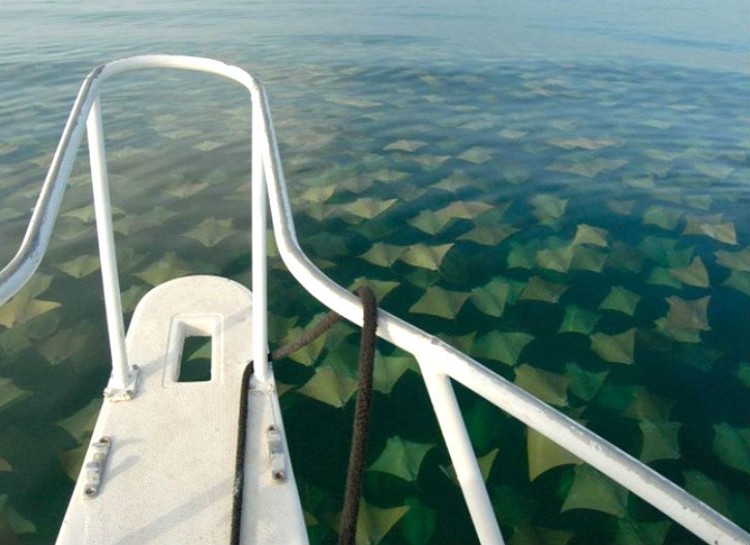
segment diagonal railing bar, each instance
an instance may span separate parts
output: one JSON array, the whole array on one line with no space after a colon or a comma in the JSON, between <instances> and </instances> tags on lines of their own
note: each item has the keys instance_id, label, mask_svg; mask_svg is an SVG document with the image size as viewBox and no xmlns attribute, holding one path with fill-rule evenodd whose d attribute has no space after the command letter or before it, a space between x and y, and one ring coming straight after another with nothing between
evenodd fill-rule
<instances>
[{"instance_id":1,"label":"diagonal railing bar","mask_svg":"<svg viewBox=\"0 0 750 545\"><path fill-rule=\"evenodd\" d=\"M123 329L100 114L98 99L102 82L117 74L138 69L167 68L197 71L221 76L239 83L250 92L252 103L252 222L253 352L256 381L268 385L272 375L267 359L266 195L270 209L277 248L286 266L305 289L325 305L356 324L362 324L362 310L358 298L323 274L301 250L296 235L267 97L263 86L244 70L212 59L167 55L145 55L114 61L96 68L84 80L66 124L19 251L0 273L0 305L14 295L34 273L45 253L84 128L88 125L97 225L104 290L113 367L109 393L127 399L134 382L134 371L125 360ZM451 384L452 378L588 463L651 504L711 545L740 545L750 543L750 534L652 469L461 352L390 313L379 310L377 335L416 356L480 541L484 544L504 543Z\"/></svg>"}]
</instances>

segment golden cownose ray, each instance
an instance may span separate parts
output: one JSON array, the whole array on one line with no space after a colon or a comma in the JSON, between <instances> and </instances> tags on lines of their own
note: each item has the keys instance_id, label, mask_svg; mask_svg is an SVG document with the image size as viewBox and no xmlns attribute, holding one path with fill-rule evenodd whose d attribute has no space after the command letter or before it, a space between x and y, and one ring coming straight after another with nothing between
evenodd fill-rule
<instances>
[{"instance_id":1,"label":"golden cownose ray","mask_svg":"<svg viewBox=\"0 0 750 545\"><path fill-rule=\"evenodd\" d=\"M665 299L669 305L667 316L656 320L657 329L666 335L680 342L695 343L700 342L700 332L711 330L708 320L707 311L711 296L707 296L694 300L686 300L673 295Z\"/></svg>"},{"instance_id":2,"label":"golden cownose ray","mask_svg":"<svg viewBox=\"0 0 750 545\"><path fill-rule=\"evenodd\" d=\"M78 257L66 262L56 265L55 268L74 278L80 279L100 269L100 262L98 256L94 255L82 255Z\"/></svg>"},{"instance_id":3,"label":"golden cownose ray","mask_svg":"<svg viewBox=\"0 0 750 545\"><path fill-rule=\"evenodd\" d=\"M502 180L513 185L520 185L529 181L532 176L530 171L522 166L505 164L501 170L502 176Z\"/></svg>"},{"instance_id":4,"label":"golden cownose ray","mask_svg":"<svg viewBox=\"0 0 750 545\"><path fill-rule=\"evenodd\" d=\"M688 267L693 257L694 251L694 247L688 247L681 249L675 249L679 240L650 235L645 237L637 246L638 250L646 257L664 267L673 268Z\"/></svg>"},{"instance_id":5,"label":"golden cownose ray","mask_svg":"<svg viewBox=\"0 0 750 545\"><path fill-rule=\"evenodd\" d=\"M428 155L424 155L417 155L409 156L410 159L416 162L423 168L429 171L434 170L438 168L444 163L452 158L448 155L442 156Z\"/></svg>"},{"instance_id":6,"label":"golden cownose ray","mask_svg":"<svg viewBox=\"0 0 750 545\"><path fill-rule=\"evenodd\" d=\"M736 170L734 168L721 164L713 163L700 163L694 166L696 170L712 179L723 180Z\"/></svg>"},{"instance_id":7,"label":"golden cownose ray","mask_svg":"<svg viewBox=\"0 0 750 545\"><path fill-rule=\"evenodd\" d=\"M645 386L635 386L630 389L630 403L622 412L623 417L649 421L657 423L664 423L668 422L670 412L675 405L675 401L658 396L649 391Z\"/></svg>"},{"instance_id":8,"label":"golden cownose ray","mask_svg":"<svg viewBox=\"0 0 750 545\"><path fill-rule=\"evenodd\" d=\"M750 296L750 273L742 271L733 270L728 278L724 281L722 285L737 290L746 295Z\"/></svg>"},{"instance_id":9,"label":"golden cownose ray","mask_svg":"<svg viewBox=\"0 0 750 545\"><path fill-rule=\"evenodd\" d=\"M175 252L167 252L162 259L157 260L148 267L140 272L133 275L153 286L158 285L170 279L187 275L191 273L190 267L183 261L179 258Z\"/></svg>"},{"instance_id":10,"label":"golden cownose ray","mask_svg":"<svg viewBox=\"0 0 750 545\"><path fill-rule=\"evenodd\" d=\"M36 526L30 521L22 516L11 506L9 496L4 494L0 496L0 538L2 543L12 545L19 543L16 536L23 534L29 534L37 532Z\"/></svg>"},{"instance_id":11,"label":"golden cownose ray","mask_svg":"<svg viewBox=\"0 0 750 545\"><path fill-rule=\"evenodd\" d=\"M564 512L573 509L589 509L603 512L618 517L622 517L626 515L627 490L587 464L574 466L574 480L560 511Z\"/></svg>"},{"instance_id":12,"label":"golden cownose ray","mask_svg":"<svg viewBox=\"0 0 750 545\"><path fill-rule=\"evenodd\" d=\"M416 140L410 140L402 139L391 143L387 145L382 149L385 151L398 151L407 152L411 153L427 145L427 143L422 141Z\"/></svg>"},{"instance_id":13,"label":"golden cownose ray","mask_svg":"<svg viewBox=\"0 0 750 545\"><path fill-rule=\"evenodd\" d=\"M94 205L90 204L61 213L61 217L68 217L75 218L85 223L90 223L94 221L95 215ZM110 207L110 213L112 217L125 214L125 211L116 207Z\"/></svg>"},{"instance_id":14,"label":"golden cownose ray","mask_svg":"<svg viewBox=\"0 0 750 545\"><path fill-rule=\"evenodd\" d=\"M481 457L477 457L477 464L479 467L480 473L485 482L488 478L497 455L500 449L496 448ZM453 464L446 466L440 466L441 471L457 486L460 486L456 472Z\"/></svg>"},{"instance_id":15,"label":"golden cownose ray","mask_svg":"<svg viewBox=\"0 0 750 545\"><path fill-rule=\"evenodd\" d=\"M504 129L500 131L499 130L498 135L502 138L512 140L516 140L524 137L529 134L529 131L509 129Z\"/></svg>"},{"instance_id":16,"label":"golden cownose ray","mask_svg":"<svg viewBox=\"0 0 750 545\"><path fill-rule=\"evenodd\" d=\"M163 207L157 207L146 213L139 215L130 214L118 219L113 222L113 230L117 233L127 236L142 230L160 226L176 215L176 212L168 210Z\"/></svg>"},{"instance_id":17,"label":"golden cownose ray","mask_svg":"<svg viewBox=\"0 0 750 545\"><path fill-rule=\"evenodd\" d=\"M671 521L644 522L635 520L631 517L624 517L618 521L618 528L614 542L615 545L662 545L672 525Z\"/></svg>"},{"instance_id":18,"label":"golden cownose ray","mask_svg":"<svg viewBox=\"0 0 750 545\"><path fill-rule=\"evenodd\" d=\"M408 220L409 224L426 233L434 235L440 232L450 223L455 219L452 217L429 210L423 210L415 217Z\"/></svg>"},{"instance_id":19,"label":"golden cownose ray","mask_svg":"<svg viewBox=\"0 0 750 545\"><path fill-rule=\"evenodd\" d=\"M449 244L430 246L422 244L415 244L407 247L405 251L400 255L399 259L404 262L410 265L436 271L438 270L447 252L455 245L451 243Z\"/></svg>"},{"instance_id":20,"label":"golden cownose ray","mask_svg":"<svg viewBox=\"0 0 750 545\"><path fill-rule=\"evenodd\" d=\"M409 310L410 312L431 315L453 320L458 314L471 293L466 292L458 292L445 290L437 286L431 286L426 289L424 294Z\"/></svg>"},{"instance_id":21,"label":"golden cownose ray","mask_svg":"<svg viewBox=\"0 0 750 545\"><path fill-rule=\"evenodd\" d=\"M678 441L678 437L682 424L678 422L653 422L649 420L643 420L638 423L642 434L642 445L639 459L646 464L656 460L671 459L680 459L680 451Z\"/></svg>"},{"instance_id":22,"label":"golden cownose ray","mask_svg":"<svg viewBox=\"0 0 750 545\"><path fill-rule=\"evenodd\" d=\"M463 188L468 186L472 187L476 185L477 181L463 172L463 171L459 170L453 172L447 177L441 180L432 186L434 188L452 192L454 193Z\"/></svg>"},{"instance_id":23,"label":"golden cownose ray","mask_svg":"<svg viewBox=\"0 0 750 545\"><path fill-rule=\"evenodd\" d=\"M363 219L372 219L381 214L393 206L397 201L397 199L382 200L378 199L364 197L350 203L339 205L340 208L348 213Z\"/></svg>"},{"instance_id":24,"label":"golden cownose ray","mask_svg":"<svg viewBox=\"0 0 750 545\"><path fill-rule=\"evenodd\" d=\"M670 270L660 267L654 267L645 282L649 284L667 286L678 290L682 288L682 283L672 275Z\"/></svg>"},{"instance_id":25,"label":"golden cownose ray","mask_svg":"<svg viewBox=\"0 0 750 545\"><path fill-rule=\"evenodd\" d=\"M634 363L635 335L635 327L624 332L613 335L609 335L602 333L596 333L591 336L591 349L602 359L611 363L630 364Z\"/></svg>"},{"instance_id":26,"label":"golden cownose ray","mask_svg":"<svg viewBox=\"0 0 750 545\"><path fill-rule=\"evenodd\" d=\"M34 299L27 294L21 293L17 293L11 300L0 307L0 325L9 328L22 324L34 318L52 310L60 306L59 302Z\"/></svg>"},{"instance_id":27,"label":"golden cownose ray","mask_svg":"<svg viewBox=\"0 0 750 545\"><path fill-rule=\"evenodd\" d=\"M4 458L0 457L0 472L9 472L13 469L10 463Z\"/></svg>"},{"instance_id":28,"label":"golden cownose ray","mask_svg":"<svg viewBox=\"0 0 750 545\"><path fill-rule=\"evenodd\" d=\"M473 220L481 214L496 209L492 205L479 201L454 201L445 207L435 212L435 213L445 217ZM505 208L506 210L510 203L503 205L497 205Z\"/></svg>"},{"instance_id":29,"label":"golden cownose ray","mask_svg":"<svg viewBox=\"0 0 750 545\"><path fill-rule=\"evenodd\" d=\"M377 471L390 474L409 482L416 480L419 473L419 469L425 456L435 445L407 441L397 435L388 439L384 449L372 465L368 466L368 471Z\"/></svg>"},{"instance_id":30,"label":"golden cownose ray","mask_svg":"<svg viewBox=\"0 0 750 545\"><path fill-rule=\"evenodd\" d=\"M559 137L555 137L547 140L547 143L556 147L569 150L576 149L595 150L618 145L619 142L609 139L591 139L583 137L569 138Z\"/></svg>"},{"instance_id":31,"label":"golden cownose ray","mask_svg":"<svg viewBox=\"0 0 750 545\"><path fill-rule=\"evenodd\" d=\"M548 281L538 276L532 276L529 280L526 286L520 294L519 300L529 300L553 303L557 303L562 294L569 289L569 286Z\"/></svg>"},{"instance_id":32,"label":"golden cownose ray","mask_svg":"<svg viewBox=\"0 0 750 545\"><path fill-rule=\"evenodd\" d=\"M401 285L399 282L395 281L377 280L364 277L358 277L349 285L349 289L353 290L359 286L365 285L371 289L375 295L377 300L381 301L393 290Z\"/></svg>"},{"instance_id":33,"label":"golden cownose ray","mask_svg":"<svg viewBox=\"0 0 750 545\"><path fill-rule=\"evenodd\" d=\"M0 411L17 402L31 394L31 392L18 387L11 378L0 378Z\"/></svg>"},{"instance_id":34,"label":"golden cownose ray","mask_svg":"<svg viewBox=\"0 0 750 545\"><path fill-rule=\"evenodd\" d=\"M580 175L585 177L592 178L603 172L610 172L619 169L629 162L624 159L611 159L598 158L590 160L574 162L558 160L546 167L546 170Z\"/></svg>"},{"instance_id":35,"label":"golden cownose ray","mask_svg":"<svg viewBox=\"0 0 750 545\"><path fill-rule=\"evenodd\" d=\"M714 434L712 446L712 451L725 465L746 473L750 474L750 428L735 427L723 422L714 425Z\"/></svg>"},{"instance_id":36,"label":"golden cownose ray","mask_svg":"<svg viewBox=\"0 0 750 545\"><path fill-rule=\"evenodd\" d=\"M194 145L193 148L205 152L209 152L219 148L224 144L215 141L207 140Z\"/></svg>"},{"instance_id":37,"label":"golden cownose ray","mask_svg":"<svg viewBox=\"0 0 750 545\"><path fill-rule=\"evenodd\" d=\"M147 289L142 286L137 285L133 285L125 291L121 292L121 304L123 312L127 313L133 311L140 300L146 293Z\"/></svg>"},{"instance_id":38,"label":"golden cownose ray","mask_svg":"<svg viewBox=\"0 0 750 545\"><path fill-rule=\"evenodd\" d=\"M558 333L578 333L587 335L593 332L595 326L601 316L596 313L577 305L566 305L563 319L558 329Z\"/></svg>"},{"instance_id":39,"label":"golden cownose ray","mask_svg":"<svg viewBox=\"0 0 750 545\"><path fill-rule=\"evenodd\" d=\"M702 473L694 470L689 470L684 472L684 486L685 490L718 511L720 513L728 517L732 517L732 503L730 493L726 487Z\"/></svg>"},{"instance_id":40,"label":"golden cownose ray","mask_svg":"<svg viewBox=\"0 0 750 545\"><path fill-rule=\"evenodd\" d=\"M683 211L675 208L652 205L644 212L643 219L644 224L656 226L666 230L674 230L679 223L683 215Z\"/></svg>"},{"instance_id":41,"label":"golden cownose ray","mask_svg":"<svg viewBox=\"0 0 750 545\"><path fill-rule=\"evenodd\" d=\"M336 184L329 184L331 185L309 187L307 190L302 193L300 197L305 201L311 203L322 203L328 200L334 193L336 188Z\"/></svg>"},{"instance_id":42,"label":"golden cownose ray","mask_svg":"<svg viewBox=\"0 0 750 545\"><path fill-rule=\"evenodd\" d=\"M708 272L700 256L696 256L688 267L672 269L670 270L670 274L675 278L688 285L705 288L709 287L709 277Z\"/></svg>"},{"instance_id":43,"label":"golden cownose ray","mask_svg":"<svg viewBox=\"0 0 750 545\"><path fill-rule=\"evenodd\" d=\"M604 229L585 224L579 224L576 229L576 233L571 243L573 246L585 244L604 248L608 246L607 238L608 232Z\"/></svg>"},{"instance_id":44,"label":"golden cownose ray","mask_svg":"<svg viewBox=\"0 0 750 545\"><path fill-rule=\"evenodd\" d=\"M459 159L476 164L482 164L492 159L494 150L490 148L480 146L476 146L466 150L457 156Z\"/></svg>"},{"instance_id":45,"label":"golden cownose ray","mask_svg":"<svg viewBox=\"0 0 750 545\"><path fill-rule=\"evenodd\" d=\"M607 254L594 248L583 246L573 246L572 258L570 264L570 270L584 270L598 273L602 272L607 261Z\"/></svg>"},{"instance_id":46,"label":"golden cownose ray","mask_svg":"<svg viewBox=\"0 0 750 545\"><path fill-rule=\"evenodd\" d=\"M568 199L562 199L550 194L536 194L530 201L533 207L533 214L538 219L541 224L554 225L564 214L568 203Z\"/></svg>"},{"instance_id":47,"label":"golden cownose ray","mask_svg":"<svg viewBox=\"0 0 750 545\"><path fill-rule=\"evenodd\" d=\"M65 429L80 444L86 444L91 437L102 403L102 398L95 398L75 413L63 419L56 421L55 425Z\"/></svg>"},{"instance_id":48,"label":"golden cownose ray","mask_svg":"<svg viewBox=\"0 0 750 545\"><path fill-rule=\"evenodd\" d=\"M664 162L672 162L679 158L683 154L676 152L669 152L655 148L651 148L644 150L643 155L651 159L652 159Z\"/></svg>"},{"instance_id":49,"label":"golden cownose ray","mask_svg":"<svg viewBox=\"0 0 750 545\"><path fill-rule=\"evenodd\" d=\"M507 224L500 224L496 225L492 224L480 223L476 227L469 231L458 237L458 240L469 240L481 245L490 246L496 246L506 239L520 230Z\"/></svg>"},{"instance_id":50,"label":"golden cownose ray","mask_svg":"<svg viewBox=\"0 0 750 545\"><path fill-rule=\"evenodd\" d=\"M408 247L392 245L386 243L378 242L373 245L368 251L358 256L362 259L376 265L383 267L390 267L396 262L407 249Z\"/></svg>"},{"instance_id":51,"label":"golden cownose ray","mask_svg":"<svg viewBox=\"0 0 750 545\"><path fill-rule=\"evenodd\" d=\"M577 464L584 463L580 459L535 430L531 428L527 428L527 448L528 470L529 480L533 481L540 475L548 470L562 465Z\"/></svg>"},{"instance_id":52,"label":"golden cownose ray","mask_svg":"<svg viewBox=\"0 0 750 545\"><path fill-rule=\"evenodd\" d=\"M727 268L734 271L750 272L750 248L744 248L743 250L732 252L721 250L715 252L718 263Z\"/></svg>"},{"instance_id":53,"label":"golden cownose ray","mask_svg":"<svg viewBox=\"0 0 750 545\"><path fill-rule=\"evenodd\" d=\"M538 527L527 524L515 528L508 545L567 545L575 534L575 532L568 530L557 529Z\"/></svg>"},{"instance_id":54,"label":"golden cownose ray","mask_svg":"<svg viewBox=\"0 0 750 545\"><path fill-rule=\"evenodd\" d=\"M557 246L559 247L548 248L538 251L535 257L535 262L540 268L564 273L570 269L574 254L574 248L571 246Z\"/></svg>"},{"instance_id":55,"label":"golden cownose ray","mask_svg":"<svg viewBox=\"0 0 750 545\"><path fill-rule=\"evenodd\" d=\"M383 394L389 395L395 385L405 372L411 370L417 372L419 367L411 355L398 356L391 355L387 357L376 351L373 374L373 389Z\"/></svg>"},{"instance_id":56,"label":"golden cownose ray","mask_svg":"<svg viewBox=\"0 0 750 545\"><path fill-rule=\"evenodd\" d=\"M534 339L534 336L521 332L507 332L491 331L476 340L472 348L472 355L501 362L507 365L514 366L518 363L520 355L525 346Z\"/></svg>"},{"instance_id":57,"label":"golden cownose ray","mask_svg":"<svg viewBox=\"0 0 750 545\"><path fill-rule=\"evenodd\" d=\"M601 310L612 310L621 312L630 316L634 315L637 306L641 299L641 296L621 286L613 286L605 298L600 304L598 308Z\"/></svg>"},{"instance_id":58,"label":"golden cownose ray","mask_svg":"<svg viewBox=\"0 0 750 545\"><path fill-rule=\"evenodd\" d=\"M344 407L357 388L357 381L348 377L342 376L338 374L330 367L327 366L317 367L313 377L306 383L297 389L297 392L308 397L337 408Z\"/></svg>"},{"instance_id":59,"label":"golden cownose ray","mask_svg":"<svg viewBox=\"0 0 750 545\"><path fill-rule=\"evenodd\" d=\"M568 389L570 393L585 401L591 401L596 395L609 374L608 370L600 372L590 372L583 370L577 363L571 362L566 364L566 376L570 378L570 383Z\"/></svg>"},{"instance_id":60,"label":"golden cownose ray","mask_svg":"<svg viewBox=\"0 0 750 545\"><path fill-rule=\"evenodd\" d=\"M691 207L702 210L708 210L713 202L713 198L709 195L686 195L683 199L686 204Z\"/></svg>"},{"instance_id":61,"label":"golden cownose ray","mask_svg":"<svg viewBox=\"0 0 750 545\"><path fill-rule=\"evenodd\" d=\"M197 226L191 230L183 233L183 236L190 238L199 242L206 247L213 247L237 232L232 227L232 219L225 219L221 220L211 217L205 219Z\"/></svg>"},{"instance_id":62,"label":"golden cownose ray","mask_svg":"<svg viewBox=\"0 0 750 545\"><path fill-rule=\"evenodd\" d=\"M507 257L507 266L510 268L517 268L529 270L534 269L536 266L535 260L538 249L536 244L515 244L511 242L511 248Z\"/></svg>"},{"instance_id":63,"label":"golden cownose ray","mask_svg":"<svg viewBox=\"0 0 750 545\"><path fill-rule=\"evenodd\" d=\"M209 184L205 182L200 182L190 183L182 181L178 181L178 182L164 191L169 194L180 199L184 199L194 195L206 188Z\"/></svg>"},{"instance_id":64,"label":"golden cownose ray","mask_svg":"<svg viewBox=\"0 0 750 545\"><path fill-rule=\"evenodd\" d=\"M90 324L86 322L82 322L70 329L64 329L55 334L40 341L36 347L38 352L52 365L56 365L69 358L81 350L84 346L91 332Z\"/></svg>"},{"instance_id":65,"label":"golden cownose ray","mask_svg":"<svg viewBox=\"0 0 750 545\"><path fill-rule=\"evenodd\" d=\"M363 499L361 499L357 523L356 536L355 541L356 545L378 545L393 527L410 509L407 505L393 508L382 509L369 504Z\"/></svg>"},{"instance_id":66,"label":"golden cownose ray","mask_svg":"<svg viewBox=\"0 0 750 545\"><path fill-rule=\"evenodd\" d=\"M568 402L567 395L567 390L570 383L570 378L559 374L548 371L535 368L527 364L523 364L515 368L515 376L514 383L526 391L545 402L560 407L566 407Z\"/></svg>"},{"instance_id":67,"label":"golden cownose ray","mask_svg":"<svg viewBox=\"0 0 750 545\"><path fill-rule=\"evenodd\" d=\"M32 340L45 338L53 334L58 328L61 321L60 313L46 313L29 320L20 325L4 331L0 335L0 349L4 352L6 356L15 355L32 346Z\"/></svg>"},{"instance_id":68,"label":"golden cownose ray","mask_svg":"<svg viewBox=\"0 0 750 545\"><path fill-rule=\"evenodd\" d=\"M472 290L470 298L475 307L485 314L496 317L500 317L503 313L509 298L510 284L500 279L494 279L486 285Z\"/></svg>"}]
</instances>

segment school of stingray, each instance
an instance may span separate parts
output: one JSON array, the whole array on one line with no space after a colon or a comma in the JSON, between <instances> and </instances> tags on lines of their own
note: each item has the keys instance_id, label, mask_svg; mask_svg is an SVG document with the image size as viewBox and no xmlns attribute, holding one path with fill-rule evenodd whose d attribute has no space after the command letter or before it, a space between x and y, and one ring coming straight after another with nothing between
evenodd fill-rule
<instances>
[{"instance_id":1,"label":"school of stingray","mask_svg":"<svg viewBox=\"0 0 750 545\"><path fill-rule=\"evenodd\" d=\"M553 64L540 61L467 72L449 64L417 69L309 66L305 73L316 85L267 84L300 243L316 265L342 286L371 285L382 308L438 336L643 461L747 529L750 525L750 426L748 422L750 293L750 118L743 76L648 65ZM48 255L30 283L0 310L0 543L49 543L55 537L95 422L109 368L87 161L83 152L74 170ZM140 89L134 84L116 87L103 104L125 320L148 289L170 278L197 273L221 274L249 285L249 108L241 94L204 104L200 85L181 88L183 103L167 99L136 108L129 101ZM697 539L626 490L461 386L454 387L506 541L512 545L641 544L695 543ZM473 542L475 534L414 358L381 341L375 361L375 395L357 543L418 545ZM294 468L311 543L334 543L342 498L357 377L358 329L345 323L274 366ZM19 137L0 140L0 229L4 262L16 251L59 133L52 129L49 143ZM281 346L319 319L326 310L299 287L279 259L269 231L270 348ZM205 347L195 344L185 362L207 357Z\"/></svg>"}]
</instances>

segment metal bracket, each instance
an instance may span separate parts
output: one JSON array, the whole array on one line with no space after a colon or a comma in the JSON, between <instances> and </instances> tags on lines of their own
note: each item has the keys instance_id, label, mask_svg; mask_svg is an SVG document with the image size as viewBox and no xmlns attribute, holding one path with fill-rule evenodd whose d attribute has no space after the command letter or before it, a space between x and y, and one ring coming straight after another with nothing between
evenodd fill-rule
<instances>
[{"instance_id":1,"label":"metal bracket","mask_svg":"<svg viewBox=\"0 0 750 545\"><path fill-rule=\"evenodd\" d=\"M284 447L284 439L278 426L274 425L270 425L267 431L271 473L272 477L275 481L282 481L286 480L287 475L286 471L287 465L286 455Z\"/></svg>"},{"instance_id":2,"label":"metal bracket","mask_svg":"<svg viewBox=\"0 0 750 545\"><path fill-rule=\"evenodd\" d=\"M104 397L112 401L127 401L133 399L136 395L140 377L140 369L138 365L132 365L130 372L128 375L128 380L124 388L111 385L112 379L110 379L110 384L105 389L103 393Z\"/></svg>"},{"instance_id":3,"label":"metal bracket","mask_svg":"<svg viewBox=\"0 0 750 545\"><path fill-rule=\"evenodd\" d=\"M85 479L83 491L84 497L91 499L97 496L101 485L103 472L111 447L111 439L105 436L90 445L90 454L83 467L83 475Z\"/></svg>"}]
</instances>

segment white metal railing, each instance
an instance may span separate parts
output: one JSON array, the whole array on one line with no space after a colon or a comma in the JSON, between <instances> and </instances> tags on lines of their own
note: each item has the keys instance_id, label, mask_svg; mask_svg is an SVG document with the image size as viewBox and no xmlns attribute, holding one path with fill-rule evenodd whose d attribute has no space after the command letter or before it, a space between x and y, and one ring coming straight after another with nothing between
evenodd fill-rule
<instances>
[{"instance_id":1,"label":"white metal railing","mask_svg":"<svg viewBox=\"0 0 750 545\"><path fill-rule=\"evenodd\" d=\"M85 78L65 127L21 247L8 265L0 273L0 306L19 290L35 271L46 249L85 124L87 129L103 283L113 369L106 393L116 399L128 399L134 392L137 371L126 362L117 267L113 237L99 99L100 86L107 79L122 72L150 68L183 69L219 75L241 84L250 92L252 103L252 258L254 379L261 385L268 384L272 374L267 360L266 285L266 196L269 200L275 238L282 260L302 286L325 305L355 323L362 325L360 300L324 275L306 256L298 245L265 89L244 70L211 59L163 55L145 55L114 61L96 68ZM416 356L481 544L504 543L450 381L454 379L620 483L711 545L750 544L748 533L641 462L447 344L387 312L379 310L377 335Z\"/></svg>"}]
</instances>

